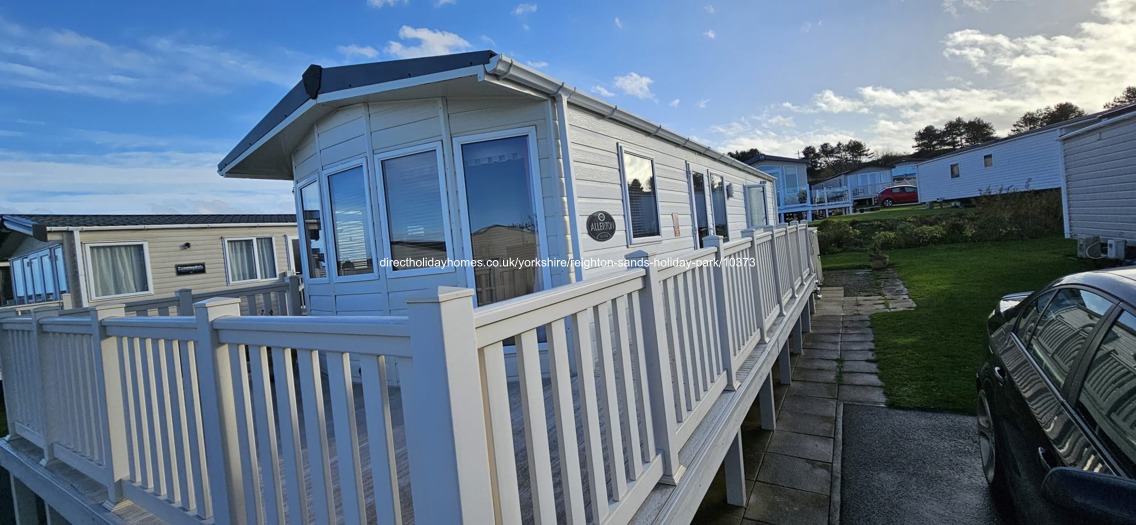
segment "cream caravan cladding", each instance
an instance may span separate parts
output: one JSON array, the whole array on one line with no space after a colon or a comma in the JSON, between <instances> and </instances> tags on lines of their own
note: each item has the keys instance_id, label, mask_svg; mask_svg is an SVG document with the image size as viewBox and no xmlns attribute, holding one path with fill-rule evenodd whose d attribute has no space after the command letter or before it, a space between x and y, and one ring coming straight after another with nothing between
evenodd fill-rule
<instances>
[{"instance_id":1,"label":"cream caravan cladding","mask_svg":"<svg viewBox=\"0 0 1136 525\"><path fill-rule=\"evenodd\" d=\"M730 238L736 238L746 226L744 199L745 185L773 181L763 173L489 51L325 69L313 65L298 84L219 165L219 172L230 177L293 179L297 187L297 210L304 209L303 191L319 188L323 222L329 217L328 178L349 168L366 171L367 227L369 256L381 261L391 255L390 237L382 161L409 151L436 151L441 162L440 187L449 257L468 258L471 247L461 155L466 142L521 136L530 143L531 183L539 194L530 199L539 232L540 256L561 264L541 270L539 288L562 285L611 268L605 265L580 272L564 263L594 258L619 265L631 251L644 250L658 257L692 251L699 243L692 228L695 205L690 198L690 171L722 178ZM398 314L404 312L407 297L441 286L475 287L473 272L450 267L407 276L387 269L375 269L369 278L343 279L330 270L328 276L304 278L310 314ZM630 242L626 226L621 150L651 159L657 176L660 235L646 242ZM615 219L617 231L611 240L596 242L585 233L588 216L600 210ZM291 152L282 168L278 151Z\"/></svg>"},{"instance_id":2,"label":"cream caravan cladding","mask_svg":"<svg viewBox=\"0 0 1136 525\"><path fill-rule=\"evenodd\" d=\"M1129 114L1071 133L1063 138L1063 155L1066 184L1065 214L1067 221L1067 234L1074 237L1093 235L1106 239L1126 239L1130 245L1136 242L1136 172L1136 113Z\"/></svg>"}]
</instances>

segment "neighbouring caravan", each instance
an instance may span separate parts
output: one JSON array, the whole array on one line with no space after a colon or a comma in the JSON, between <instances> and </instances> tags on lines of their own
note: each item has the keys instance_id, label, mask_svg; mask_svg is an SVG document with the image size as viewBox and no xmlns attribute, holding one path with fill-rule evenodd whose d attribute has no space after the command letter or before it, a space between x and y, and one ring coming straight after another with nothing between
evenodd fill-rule
<instances>
[{"instance_id":1,"label":"neighbouring caravan","mask_svg":"<svg viewBox=\"0 0 1136 525\"><path fill-rule=\"evenodd\" d=\"M1078 238L1096 238L1103 256L1109 256L1110 240L1113 246L1112 256L1122 256L1136 246L1136 173L1136 112L1132 111L1136 106L1129 106L1102 117L1101 122L1068 134L1061 138L1062 158L1064 169L1064 204L1066 236Z\"/></svg>"},{"instance_id":2,"label":"neighbouring caravan","mask_svg":"<svg viewBox=\"0 0 1136 525\"><path fill-rule=\"evenodd\" d=\"M245 215L58 215L0 214L0 259L8 263L3 274L5 286L2 303L22 305L66 300L66 306L80 307L137 301L173 295L179 289L207 292L260 285L276 280L284 273L294 273L297 232L295 216L275 214Z\"/></svg>"},{"instance_id":3,"label":"neighbouring caravan","mask_svg":"<svg viewBox=\"0 0 1136 525\"><path fill-rule=\"evenodd\" d=\"M643 250L656 259L684 255L701 247L707 234L735 239L745 230L777 222L771 176L493 52L482 52L327 68L311 66L300 81L218 165L225 177L294 180L308 312L313 315L405 315L407 297L441 286L472 288L479 306L582 280L620 268L629 252ZM518 266L516 260L539 260L543 264Z\"/></svg>"}]
</instances>

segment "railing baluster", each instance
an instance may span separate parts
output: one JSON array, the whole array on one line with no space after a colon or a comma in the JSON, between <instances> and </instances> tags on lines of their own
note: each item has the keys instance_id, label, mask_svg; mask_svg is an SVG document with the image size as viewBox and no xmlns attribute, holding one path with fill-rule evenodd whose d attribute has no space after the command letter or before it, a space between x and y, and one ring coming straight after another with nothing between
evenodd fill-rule
<instances>
[{"instance_id":1,"label":"railing baluster","mask_svg":"<svg viewBox=\"0 0 1136 525\"><path fill-rule=\"evenodd\" d=\"M528 462L529 481L534 521L539 524L552 524L556 522L556 511L547 425L539 351L536 330L529 330L519 336L516 348L521 404Z\"/></svg>"},{"instance_id":2,"label":"railing baluster","mask_svg":"<svg viewBox=\"0 0 1136 525\"><path fill-rule=\"evenodd\" d=\"M557 431L557 439L565 517L567 523L583 523L586 519L579 453L576 430L567 334L564 320L556 320L549 325L547 339L549 372L553 394L553 408Z\"/></svg>"},{"instance_id":3,"label":"railing baluster","mask_svg":"<svg viewBox=\"0 0 1136 525\"><path fill-rule=\"evenodd\" d=\"M599 342L599 371L601 375L605 400L604 415L607 421L606 445L611 473L612 499L619 502L627 492L627 478L619 416L618 396L615 383L615 373L611 325L612 321L612 312L610 302L603 302L596 309L596 329Z\"/></svg>"},{"instance_id":4,"label":"railing baluster","mask_svg":"<svg viewBox=\"0 0 1136 525\"><path fill-rule=\"evenodd\" d=\"M329 451L320 364L316 352L307 350L298 350L298 362L303 418L305 431L308 466L311 483L311 491L310 495L315 521L336 522L333 490L330 466Z\"/></svg>"},{"instance_id":5,"label":"railing baluster","mask_svg":"<svg viewBox=\"0 0 1136 525\"><path fill-rule=\"evenodd\" d=\"M272 365L277 403L277 413L280 419L279 423L281 447L284 453L282 458L285 483L285 499L288 503L288 523L299 525L308 521L309 501L304 483L303 459L297 402L296 380L293 367L297 352L290 348L272 348ZM364 365L364 389L368 388L368 376ZM372 460L375 456L375 441L371 436ZM373 417L368 416L368 425ZM374 485L379 486L377 478ZM381 515L379 521L383 522Z\"/></svg>"},{"instance_id":6,"label":"railing baluster","mask_svg":"<svg viewBox=\"0 0 1136 525\"><path fill-rule=\"evenodd\" d=\"M268 363L269 349L256 345L248 345L251 385L251 396L256 434L256 448L262 473L264 491L263 500L264 522L270 524L282 523L284 518L284 501L281 493L278 489L281 481L279 474L280 466L280 455L277 443L277 433L275 417L276 409L273 402L272 380ZM281 402L288 403L283 398Z\"/></svg>"},{"instance_id":7,"label":"railing baluster","mask_svg":"<svg viewBox=\"0 0 1136 525\"><path fill-rule=\"evenodd\" d=\"M507 524L520 524L522 519L515 459L508 388L502 343L496 342L481 349L479 366L485 388L483 395L484 414L487 422L487 434L488 450L491 457L492 475L494 479L497 522Z\"/></svg>"},{"instance_id":8,"label":"railing baluster","mask_svg":"<svg viewBox=\"0 0 1136 525\"><path fill-rule=\"evenodd\" d=\"M708 291L714 294L717 321L714 325L716 330L711 337L717 337L721 350L720 355L724 363L724 371L727 376L727 390L734 390L740 385L737 381L734 373L733 352L733 343L731 333L731 329L735 322L731 315L733 311L728 288L728 278L723 249L722 238L715 235L705 237L705 245L716 249L714 260L716 264L712 272L713 276L711 287L704 288L703 297Z\"/></svg>"},{"instance_id":9,"label":"railing baluster","mask_svg":"<svg viewBox=\"0 0 1136 525\"><path fill-rule=\"evenodd\" d=\"M620 359L617 363L620 379L616 394L620 394L625 404L624 409L620 411L621 426L626 435L629 448L627 455L630 468L630 480L637 480L643 472L641 446L639 432L639 422L631 357L632 350L631 329L628 320L629 316L627 312L628 302L626 296L620 296L615 301L615 334L617 341L613 347L619 349Z\"/></svg>"},{"instance_id":10,"label":"railing baluster","mask_svg":"<svg viewBox=\"0 0 1136 525\"><path fill-rule=\"evenodd\" d=\"M573 336L576 346L576 364L579 384L581 420L584 427L586 462L589 475L589 486L591 490L593 523L602 523L609 510L609 500L606 483L598 398L595 382L595 361L590 327L595 321L594 308L576 313L572 326ZM599 332L600 328L597 324L595 332Z\"/></svg>"},{"instance_id":11,"label":"railing baluster","mask_svg":"<svg viewBox=\"0 0 1136 525\"><path fill-rule=\"evenodd\" d=\"M365 407L367 412L366 423L376 515L375 520L379 523L401 525L403 521L399 490L399 486L394 439L394 427L392 423L386 358L382 356L360 356L361 377Z\"/></svg>"},{"instance_id":12,"label":"railing baluster","mask_svg":"<svg viewBox=\"0 0 1136 525\"><path fill-rule=\"evenodd\" d=\"M342 518L345 523L363 523L366 519L365 498L363 492L359 443L349 354L327 352L326 356L328 372L328 381L335 438L338 473L338 485L340 489Z\"/></svg>"}]
</instances>

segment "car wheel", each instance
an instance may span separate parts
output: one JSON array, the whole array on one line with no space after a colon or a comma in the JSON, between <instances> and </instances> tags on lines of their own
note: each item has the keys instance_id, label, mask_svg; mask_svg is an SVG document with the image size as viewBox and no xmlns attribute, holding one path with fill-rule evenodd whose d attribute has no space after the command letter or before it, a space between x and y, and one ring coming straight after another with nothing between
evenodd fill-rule
<instances>
[{"instance_id":1,"label":"car wheel","mask_svg":"<svg viewBox=\"0 0 1136 525\"><path fill-rule=\"evenodd\" d=\"M891 207L893 204L893 200L889 198L883 201L883 206L887 207Z\"/></svg>"},{"instance_id":2,"label":"car wheel","mask_svg":"<svg viewBox=\"0 0 1136 525\"><path fill-rule=\"evenodd\" d=\"M980 457L984 476L992 491L996 494L1004 493L1006 488L1005 469L1001 462L1005 459L1002 453L1002 445L999 439L992 410L985 390L981 388L978 393L977 416L977 428Z\"/></svg>"}]
</instances>

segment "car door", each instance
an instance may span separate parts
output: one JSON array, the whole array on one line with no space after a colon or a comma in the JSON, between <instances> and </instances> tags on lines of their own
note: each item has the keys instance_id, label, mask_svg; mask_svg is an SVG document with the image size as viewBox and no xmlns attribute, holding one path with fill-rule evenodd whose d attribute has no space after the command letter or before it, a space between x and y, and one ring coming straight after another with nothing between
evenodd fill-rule
<instances>
[{"instance_id":1,"label":"car door","mask_svg":"<svg viewBox=\"0 0 1136 525\"><path fill-rule=\"evenodd\" d=\"M1113 303L1099 294L1083 288L1065 287L1042 295L1025 309L1011 343L999 349L999 356L1004 368L997 376L999 381L996 404L1002 405L1001 413L1009 415L1002 428L1007 445L1005 451L1012 494L1023 517L1031 523L1062 523L1069 517L1041 496L1041 482L1050 469L1059 466L1095 469L1105 468L1091 441L1076 423L1065 393L1075 381L1079 362L1102 318Z\"/></svg>"},{"instance_id":2,"label":"car door","mask_svg":"<svg viewBox=\"0 0 1136 525\"><path fill-rule=\"evenodd\" d=\"M1128 304L1117 311L1112 322L1102 331L1095 349L1081 362L1085 372L1075 386L1077 394L1073 396L1076 415L1097 446L1100 454L1118 474L1122 473L1130 478L1136 478L1136 310Z\"/></svg>"}]
</instances>

